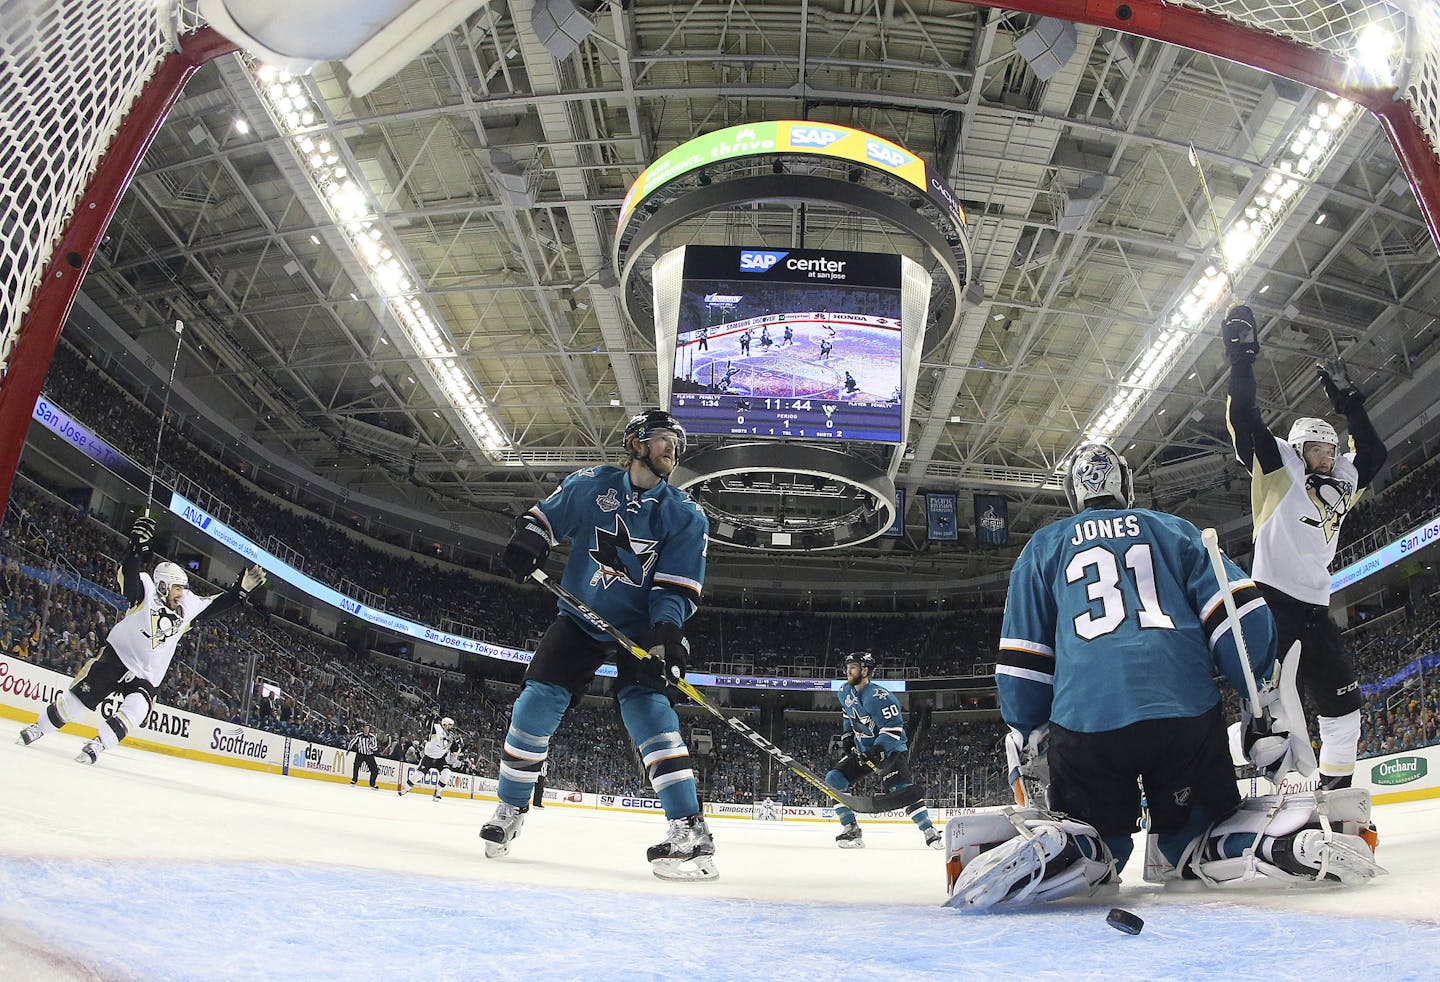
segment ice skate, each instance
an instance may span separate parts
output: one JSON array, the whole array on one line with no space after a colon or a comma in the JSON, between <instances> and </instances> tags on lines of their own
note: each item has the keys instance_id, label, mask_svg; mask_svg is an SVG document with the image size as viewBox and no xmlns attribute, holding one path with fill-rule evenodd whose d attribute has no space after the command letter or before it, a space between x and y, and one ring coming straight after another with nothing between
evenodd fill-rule
<instances>
[{"instance_id":1,"label":"ice skate","mask_svg":"<svg viewBox=\"0 0 1440 982\"><path fill-rule=\"evenodd\" d=\"M931 828L924 830L925 842L927 847L938 850L943 849L943 836L940 830L932 826Z\"/></svg>"},{"instance_id":2,"label":"ice skate","mask_svg":"<svg viewBox=\"0 0 1440 982\"><path fill-rule=\"evenodd\" d=\"M857 823L852 822L844 825L841 833L836 836L836 842L839 848L846 849L859 849L865 847L862 830Z\"/></svg>"},{"instance_id":3,"label":"ice skate","mask_svg":"<svg viewBox=\"0 0 1440 982\"><path fill-rule=\"evenodd\" d=\"M510 844L520 833L528 807L517 807L500 801L493 816L481 829L480 837L486 841L485 849L487 858L498 858L508 855Z\"/></svg>"},{"instance_id":4,"label":"ice skate","mask_svg":"<svg viewBox=\"0 0 1440 982\"><path fill-rule=\"evenodd\" d=\"M442 793L438 788L433 795L433 800L438 801L442 800Z\"/></svg>"},{"instance_id":5,"label":"ice skate","mask_svg":"<svg viewBox=\"0 0 1440 982\"><path fill-rule=\"evenodd\" d=\"M719 878L713 859L715 850L712 836L704 819L699 814L670 820L667 837L663 842L647 849L647 856L655 876L667 880L711 880Z\"/></svg>"},{"instance_id":6,"label":"ice skate","mask_svg":"<svg viewBox=\"0 0 1440 982\"><path fill-rule=\"evenodd\" d=\"M397 786L397 796L404 796L410 788L409 785L402 781Z\"/></svg>"},{"instance_id":7,"label":"ice skate","mask_svg":"<svg viewBox=\"0 0 1440 982\"><path fill-rule=\"evenodd\" d=\"M85 744L75 758L77 762L85 764L94 764L98 761L99 752L96 748L93 740Z\"/></svg>"},{"instance_id":8,"label":"ice skate","mask_svg":"<svg viewBox=\"0 0 1440 982\"><path fill-rule=\"evenodd\" d=\"M43 732L38 724L30 724L21 729L17 738L17 744L24 746L28 746L36 742L44 735Z\"/></svg>"}]
</instances>

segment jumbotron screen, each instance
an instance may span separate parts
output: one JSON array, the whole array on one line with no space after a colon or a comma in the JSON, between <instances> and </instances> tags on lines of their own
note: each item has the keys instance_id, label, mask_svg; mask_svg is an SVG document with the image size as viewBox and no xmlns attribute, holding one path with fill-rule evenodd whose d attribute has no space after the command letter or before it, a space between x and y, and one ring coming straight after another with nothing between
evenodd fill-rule
<instances>
[{"instance_id":1,"label":"jumbotron screen","mask_svg":"<svg viewBox=\"0 0 1440 982\"><path fill-rule=\"evenodd\" d=\"M691 245L685 251L672 379L670 412L692 433L803 439L835 439L901 442L905 418L902 399L901 261L899 256L826 250L793 250Z\"/></svg>"}]
</instances>

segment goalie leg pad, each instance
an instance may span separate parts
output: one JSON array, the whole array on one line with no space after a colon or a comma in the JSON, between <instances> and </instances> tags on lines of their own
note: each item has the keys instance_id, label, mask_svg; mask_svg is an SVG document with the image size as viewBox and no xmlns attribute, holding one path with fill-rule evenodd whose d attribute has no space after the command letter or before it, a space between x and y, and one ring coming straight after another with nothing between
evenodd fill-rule
<instances>
[{"instance_id":1,"label":"goalie leg pad","mask_svg":"<svg viewBox=\"0 0 1440 982\"><path fill-rule=\"evenodd\" d=\"M1371 804L1368 790L1351 788L1340 791L1247 798L1233 814L1209 827L1191 846L1181 864L1208 885L1221 887L1337 881L1348 884L1364 882L1386 871L1374 861L1375 834L1370 821Z\"/></svg>"},{"instance_id":2,"label":"goalie leg pad","mask_svg":"<svg viewBox=\"0 0 1440 982\"><path fill-rule=\"evenodd\" d=\"M1006 815L1016 830L1010 837L981 853L964 866L954 883L946 905L963 909L983 909L995 906L1019 907L1095 893L1099 887L1114 880L1114 869L1108 849L1096 830L1089 824L1042 812L1039 817L1026 817L1018 810L1008 810Z\"/></svg>"}]
</instances>

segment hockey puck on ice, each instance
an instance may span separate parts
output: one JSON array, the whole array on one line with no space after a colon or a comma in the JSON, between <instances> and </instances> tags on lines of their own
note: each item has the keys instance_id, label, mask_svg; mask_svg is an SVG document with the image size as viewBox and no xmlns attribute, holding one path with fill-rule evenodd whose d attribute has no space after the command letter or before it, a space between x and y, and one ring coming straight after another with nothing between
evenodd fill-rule
<instances>
[{"instance_id":1,"label":"hockey puck on ice","mask_svg":"<svg viewBox=\"0 0 1440 982\"><path fill-rule=\"evenodd\" d=\"M1142 931L1144 924L1143 919L1131 912L1118 908L1112 908L1106 916L1106 923L1117 930L1130 935L1138 935Z\"/></svg>"}]
</instances>

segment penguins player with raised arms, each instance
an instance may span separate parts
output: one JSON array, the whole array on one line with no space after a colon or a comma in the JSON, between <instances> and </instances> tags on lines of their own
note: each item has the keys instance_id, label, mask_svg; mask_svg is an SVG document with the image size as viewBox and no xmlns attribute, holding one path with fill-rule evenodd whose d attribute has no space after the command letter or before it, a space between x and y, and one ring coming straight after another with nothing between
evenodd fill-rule
<instances>
[{"instance_id":1,"label":"penguins player with raised arms","mask_svg":"<svg viewBox=\"0 0 1440 982\"><path fill-rule=\"evenodd\" d=\"M714 842L699 804L695 775L671 700L672 683L685 677L689 650L683 626L697 608L704 580L708 522L697 503L667 481L685 448L685 430L670 413L656 407L633 416L623 430L624 466L592 466L568 475L554 493L521 514L503 555L505 566L522 582L543 565L552 547L568 538L573 545L560 582L578 599L649 652L644 660L622 651L607 634L561 600L557 617L542 637L514 706L499 765L498 808L480 832L491 858L507 855L521 830L548 755L551 738L605 660L617 661L615 694L626 729L637 748L669 824L667 838L646 852L654 874L661 879L715 879Z\"/></svg>"},{"instance_id":2,"label":"penguins player with raised arms","mask_svg":"<svg viewBox=\"0 0 1440 982\"><path fill-rule=\"evenodd\" d=\"M1230 309L1223 324L1223 343L1231 368L1226 419L1238 460L1251 475L1254 544L1253 575L1276 620L1279 658L1286 659L1298 640L1300 689L1316 706L1320 742L1319 767L1321 786L1329 790L1351 786L1360 733L1362 699L1354 667L1329 612L1332 563L1339 543L1339 532L1345 517L1382 468L1388 452L1366 413L1364 396L1337 358L1316 364L1315 373L1335 412L1345 416L1352 450L1341 454L1336 429L1324 418L1297 418L1283 441L1267 428L1257 405L1254 366L1259 350L1255 316L1247 305Z\"/></svg>"},{"instance_id":3,"label":"penguins player with raised arms","mask_svg":"<svg viewBox=\"0 0 1440 982\"><path fill-rule=\"evenodd\" d=\"M174 562L160 561L151 574L142 570L153 559L151 545L157 528L154 520L144 515L134 523L116 578L130 608L107 636L102 651L86 663L68 689L62 690L36 722L22 729L18 742L28 746L96 708L112 694L122 699L118 708L99 723L97 736L85 744L75 760L93 765L102 753L113 748L144 723L182 637L195 624L217 617L238 605L266 581L266 573L258 564L244 570L230 590L205 598L190 591L186 571Z\"/></svg>"}]
</instances>

